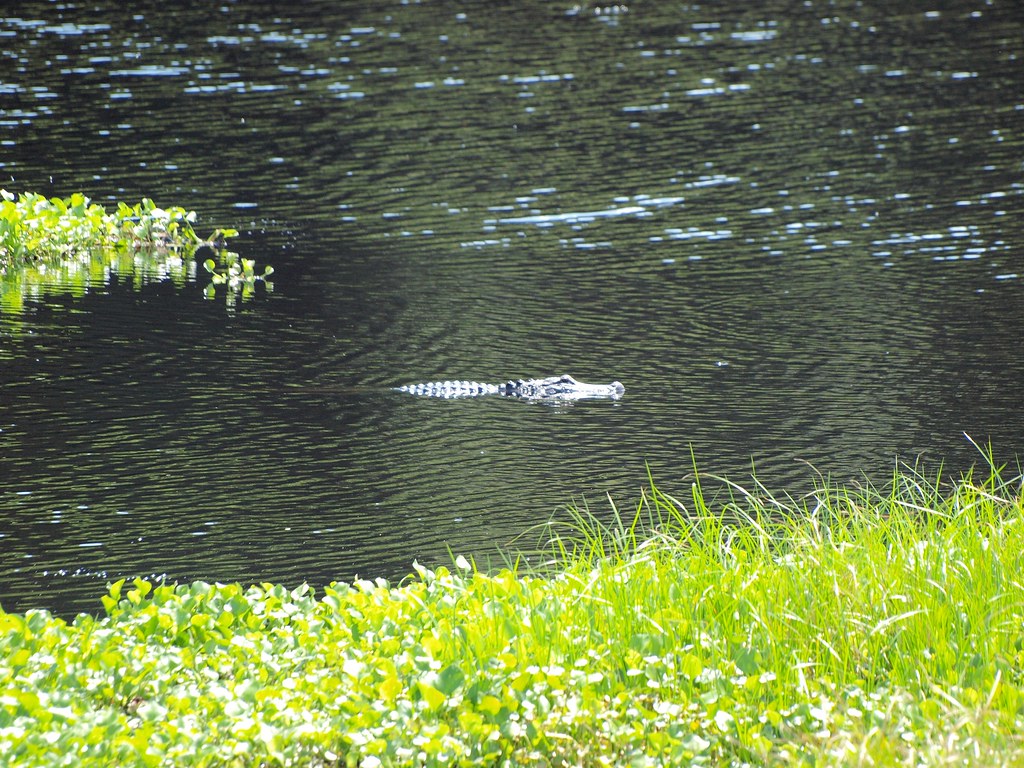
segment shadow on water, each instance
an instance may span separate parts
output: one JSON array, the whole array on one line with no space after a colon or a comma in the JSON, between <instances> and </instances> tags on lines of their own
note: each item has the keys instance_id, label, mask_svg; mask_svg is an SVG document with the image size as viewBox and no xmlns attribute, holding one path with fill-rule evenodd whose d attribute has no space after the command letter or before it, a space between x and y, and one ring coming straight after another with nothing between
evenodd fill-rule
<instances>
[{"instance_id":1,"label":"shadow on water","mask_svg":"<svg viewBox=\"0 0 1024 768\"><path fill-rule=\"evenodd\" d=\"M0 171L6 188L64 195L80 189L99 202L149 198L198 210L201 232L228 225L244 231L234 248L275 268L274 290L244 302L203 298L203 277L188 265L0 277L0 598L5 609L97 610L103 582L124 576L320 584L357 575L401 578L416 560L446 563L449 549L498 561L501 549L575 499L597 512L637 499L649 466L663 488L686 488L692 447L702 468L743 481L752 468L771 489L807 490L817 469L843 482L884 482L897 455L958 471L978 458L963 432L1011 457L1022 445L1022 214L1019 21L1010 3L951 3L936 11L904 12L849 3L771 7L637 3L621 14L574 14L558 3L433 5L302 3L268 12L226 2L204 8L93 3L87 8L27 2L0 21L3 56ZM623 381L625 398L552 407L497 397L450 401L408 396L390 388L413 381L453 378L492 381L565 373L593 382Z\"/></svg>"}]
</instances>

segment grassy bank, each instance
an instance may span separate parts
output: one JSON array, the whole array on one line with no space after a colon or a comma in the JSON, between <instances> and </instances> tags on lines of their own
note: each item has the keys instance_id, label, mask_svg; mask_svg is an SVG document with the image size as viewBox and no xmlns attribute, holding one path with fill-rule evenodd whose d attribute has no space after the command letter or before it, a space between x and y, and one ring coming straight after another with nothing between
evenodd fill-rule
<instances>
[{"instance_id":1,"label":"grassy bank","mask_svg":"<svg viewBox=\"0 0 1024 768\"><path fill-rule=\"evenodd\" d=\"M1024 508L1021 481L992 466L947 485L902 468L885 489L820 487L802 500L775 497L764 490L698 479L684 496L671 497L653 487L610 528L579 512L556 539L544 574L512 568L488 576L460 557L451 569L423 570L399 586L370 581L332 585L320 594L274 586L116 584L105 599L106 618L80 617L70 625L43 612L0 614L0 753L9 765L360 765L948 765L1019 765L1024 763Z\"/></svg>"}]
</instances>

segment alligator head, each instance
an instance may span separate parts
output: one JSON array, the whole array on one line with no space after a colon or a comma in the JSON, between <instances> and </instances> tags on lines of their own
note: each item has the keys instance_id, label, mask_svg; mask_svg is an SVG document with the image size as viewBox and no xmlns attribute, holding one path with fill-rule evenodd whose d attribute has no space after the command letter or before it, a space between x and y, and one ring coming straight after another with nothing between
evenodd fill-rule
<instances>
[{"instance_id":1,"label":"alligator head","mask_svg":"<svg viewBox=\"0 0 1024 768\"><path fill-rule=\"evenodd\" d=\"M545 378L509 381L504 385L502 394L533 399L547 399L570 400L593 398L604 398L619 399L624 393L624 387L619 381L614 381L610 384L590 384L577 381L569 374Z\"/></svg>"}]
</instances>

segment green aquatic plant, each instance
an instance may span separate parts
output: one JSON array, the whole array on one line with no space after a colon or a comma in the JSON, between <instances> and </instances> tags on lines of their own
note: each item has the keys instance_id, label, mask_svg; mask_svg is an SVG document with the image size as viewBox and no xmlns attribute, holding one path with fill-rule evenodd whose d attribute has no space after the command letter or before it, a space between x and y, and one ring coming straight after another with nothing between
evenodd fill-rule
<instances>
[{"instance_id":1,"label":"green aquatic plant","mask_svg":"<svg viewBox=\"0 0 1024 768\"><path fill-rule=\"evenodd\" d=\"M119 202L116 213L110 213L81 193L75 193L66 199L27 192L17 196L5 190L0 191L0 270L6 272L23 264L59 260L102 249L129 249L175 250L190 253L205 242L197 236L192 226L196 218L196 213L179 207L161 208L148 198L133 206Z\"/></svg>"},{"instance_id":2,"label":"green aquatic plant","mask_svg":"<svg viewBox=\"0 0 1024 768\"><path fill-rule=\"evenodd\" d=\"M968 473L950 485L902 466L886 489L840 487L822 481L812 494L796 499L697 476L685 497L670 496L651 484L630 515L613 514L610 525L583 510L552 539L548 561L527 570L521 561L489 574L462 556L449 568L423 568L399 585L367 580L332 584L318 597L307 586L115 583L103 599L104 617L81 615L70 624L43 611L0 615L0 751L7 765L439 766L886 765L1020 765L1024 759L1024 561L1024 498L1019 474L1009 479L991 461L985 474Z\"/></svg>"},{"instance_id":3,"label":"green aquatic plant","mask_svg":"<svg viewBox=\"0 0 1024 768\"><path fill-rule=\"evenodd\" d=\"M139 277L141 281L170 279L180 284L196 277L193 259L205 250L214 256L203 261L212 278L205 291L208 298L216 295L215 285L225 285L229 306L236 297L250 298L256 282L263 282L269 291L272 287L266 279L274 270L269 266L257 275L254 262L226 249L226 241L239 233L232 229L218 229L206 240L195 233L196 213L177 206L162 208L146 197L134 206L120 202L112 213L79 192L67 198L49 198L29 191L18 195L0 189L0 311L19 311L25 296L39 293L47 286L58 285L80 294L87 286L105 282L110 273Z\"/></svg>"},{"instance_id":4,"label":"green aquatic plant","mask_svg":"<svg viewBox=\"0 0 1024 768\"><path fill-rule=\"evenodd\" d=\"M211 274L211 281L204 290L206 298L214 298L217 286L225 286L229 297L237 295L243 300L247 300L254 295L257 283L262 283L269 292L274 286L268 279L274 272L273 266L266 265L262 273L257 274L255 260L243 258L238 254L223 247L223 238L237 236L236 230L217 230L211 238L210 242L217 246L216 251L217 259L208 258L203 261L204 269Z\"/></svg>"}]
</instances>

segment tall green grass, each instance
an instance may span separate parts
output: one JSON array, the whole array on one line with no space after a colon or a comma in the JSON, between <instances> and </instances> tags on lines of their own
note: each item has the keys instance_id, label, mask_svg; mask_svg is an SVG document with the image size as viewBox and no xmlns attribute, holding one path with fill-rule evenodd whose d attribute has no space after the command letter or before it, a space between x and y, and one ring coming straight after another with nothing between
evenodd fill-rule
<instances>
[{"instance_id":1,"label":"tall green grass","mask_svg":"<svg viewBox=\"0 0 1024 768\"><path fill-rule=\"evenodd\" d=\"M1020 471L1008 479L986 448L984 468L945 483L940 470L928 478L917 467L897 466L887 486L837 487L821 477L812 493L800 498L774 495L755 480L750 487L697 472L685 499L659 490L653 479L629 517L612 506L612 523L602 522L585 507L574 509L571 523L556 528L548 568L573 597L563 605L562 628L547 627L534 638L559 659L583 658L603 641L627 647L624 682L648 659L669 660L675 700L706 703L718 697L729 703L728 719L736 728L720 728L722 755L799 763L816 753L847 763L979 760L984 752L986 764L1024 764L1024 506Z\"/></svg>"},{"instance_id":2,"label":"tall green grass","mask_svg":"<svg viewBox=\"0 0 1024 768\"><path fill-rule=\"evenodd\" d=\"M114 584L104 602L106 618L79 617L71 626L40 611L0 615L0 754L8 765L414 766L827 765L1024 765L1024 500L1020 470L1010 478L986 450L984 467L951 481L900 465L886 486L839 487L821 478L813 492L797 498L772 494L754 479L748 487L696 472L687 494L670 495L651 483L628 513L612 505L608 522L578 507L566 523L550 526L543 562L486 573L461 556L452 568L424 569L398 586L379 580L330 585L318 600L306 586L290 591L280 586Z\"/></svg>"}]
</instances>

